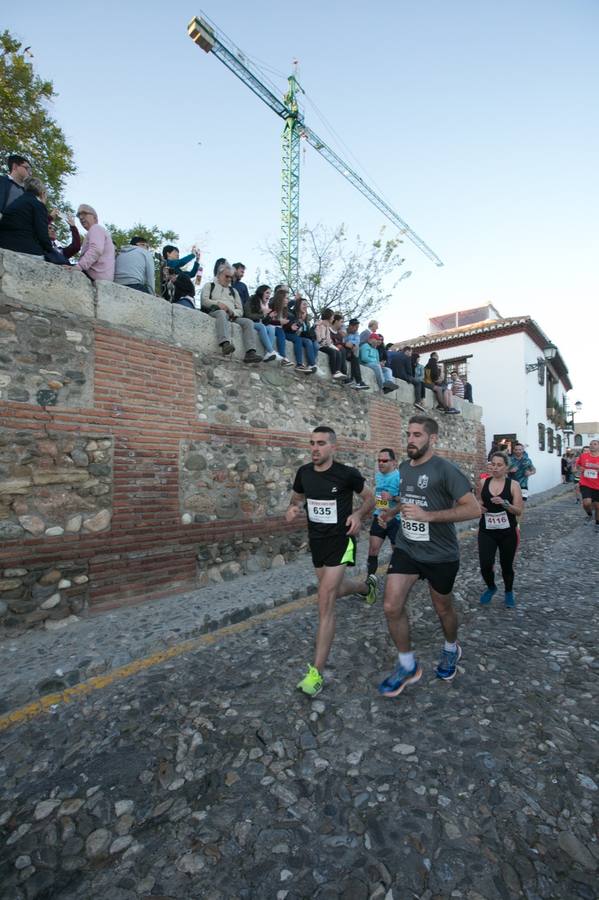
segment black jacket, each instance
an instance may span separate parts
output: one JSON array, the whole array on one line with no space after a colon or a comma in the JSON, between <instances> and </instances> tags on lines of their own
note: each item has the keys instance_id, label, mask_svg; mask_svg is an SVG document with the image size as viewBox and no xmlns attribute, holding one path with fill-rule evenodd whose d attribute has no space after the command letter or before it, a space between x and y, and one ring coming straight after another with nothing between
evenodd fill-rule
<instances>
[{"instance_id":1,"label":"black jacket","mask_svg":"<svg viewBox=\"0 0 599 900\"><path fill-rule=\"evenodd\" d=\"M7 205L10 189L15 188L23 192L23 188L16 184L9 176L5 175L0 177L0 213L3 213Z\"/></svg>"},{"instance_id":2,"label":"black jacket","mask_svg":"<svg viewBox=\"0 0 599 900\"><path fill-rule=\"evenodd\" d=\"M0 247L18 252L40 256L51 252L53 248L48 233L48 212L46 206L32 192L25 192L8 206L0 220Z\"/></svg>"},{"instance_id":3,"label":"black jacket","mask_svg":"<svg viewBox=\"0 0 599 900\"><path fill-rule=\"evenodd\" d=\"M390 357L389 363L393 376L401 380L408 381L413 377L412 362L410 356L402 351L398 351L389 355Z\"/></svg>"}]
</instances>

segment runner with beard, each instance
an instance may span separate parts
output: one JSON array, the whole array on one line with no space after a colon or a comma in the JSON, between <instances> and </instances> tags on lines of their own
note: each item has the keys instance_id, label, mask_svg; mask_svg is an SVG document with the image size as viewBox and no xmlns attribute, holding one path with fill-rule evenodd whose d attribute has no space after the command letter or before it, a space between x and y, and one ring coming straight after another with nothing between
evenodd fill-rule
<instances>
[{"instance_id":1,"label":"runner with beard","mask_svg":"<svg viewBox=\"0 0 599 900\"><path fill-rule=\"evenodd\" d=\"M411 589L420 578L428 582L432 602L441 624L445 641L435 673L441 680L450 681L455 677L457 664L463 653L457 639L458 623L452 600L452 589L459 567L459 550L454 523L479 518L480 508L468 479L455 464L434 454L438 436L438 423L431 417L417 415L409 420L407 436L407 460L400 465L400 505L383 511L379 514L387 521L401 511L401 522L387 576L384 600L384 609L390 634L398 650L398 660L395 670L379 685L379 692L385 697L396 697L408 686L420 680L423 673L411 647L409 621L406 606Z\"/></svg>"},{"instance_id":2,"label":"runner with beard","mask_svg":"<svg viewBox=\"0 0 599 900\"><path fill-rule=\"evenodd\" d=\"M334 430L326 425L314 429L310 437L311 463L301 466L296 473L290 505L284 517L288 523L295 521L306 508L310 549L318 581L319 620L314 661L314 665L308 665L306 675L297 685L298 689L310 696L318 694L323 688L323 672L334 637L336 618L336 599L353 593L362 595L369 606L377 600L377 581L374 575L367 576L366 580L346 578L346 566L355 566L356 539L364 519L370 515L374 506L374 493L365 487L365 479L357 469L335 461L336 437ZM353 512L353 493L359 494L362 500L360 508Z\"/></svg>"}]
</instances>

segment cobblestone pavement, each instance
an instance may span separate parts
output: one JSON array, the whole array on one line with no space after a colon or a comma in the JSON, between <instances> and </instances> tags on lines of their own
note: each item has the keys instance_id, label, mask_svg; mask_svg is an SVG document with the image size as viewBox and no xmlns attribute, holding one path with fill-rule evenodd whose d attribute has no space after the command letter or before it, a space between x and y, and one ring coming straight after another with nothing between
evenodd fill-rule
<instances>
[{"instance_id":1,"label":"cobblestone pavement","mask_svg":"<svg viewBox=\"0 0 599 900\"><path fill-rule=\"evenodd\" d=\"M353 597L339 602L338 630L323 693L313 702L293 690L311 653L316 619L314 606L280 608L198 648L0 732L0 897L129 900L140 898L271 898L293 900L312 897L357 900L540 898L597 898L599 847L593 827L599 780L597 772L599 659L595 655L598 622L599 540L568 493L526 512L516 583L517 607L507 611L499 601L480 609L474 535L462 541L463 566L456 586L464 654L457 679L448 686L431 674L441 645L439 628L421 587L411 601L415 646L429 675L397 701L379 698L375 688L394 658L380 604L370 609Z\"/></svg>"}]
</instances>

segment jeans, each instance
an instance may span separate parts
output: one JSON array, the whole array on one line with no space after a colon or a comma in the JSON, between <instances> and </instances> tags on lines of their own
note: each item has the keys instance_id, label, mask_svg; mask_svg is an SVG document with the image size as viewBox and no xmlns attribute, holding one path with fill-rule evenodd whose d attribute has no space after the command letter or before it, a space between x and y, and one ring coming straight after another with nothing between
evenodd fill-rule
<instances>
[{"instance_id":1,"label":"jeans","mask_svg":"<svg viewBox=\"0 0 599 900\"><path fill-rule=\"evenodd\" d=\"M287 358L286 341L290 341L293 345L296 365L303 365L303 351L302 340L298 334L289 332L285 332L283 328L279 326L275 326L275 334L277 346L277 350L280 356Z\"/></svg>"},{"instance_id":2,"label":"jeans","mask_svg":"<svg viewBox=\"0 0 599 900\"><path fill-rule=\"evenodd\" d=\"M385 383L395 383L390 370L386 367L384 367L377 363L362 363L373 371L378 385L382 389Z\"/></svg>"},{"instance_id":3,"label":"jeans","mask_svg":"<svg viewBox=\"0 0 599 900\"><path fill-rule=\"evenodd\" d=\"M254 327L259 336L261 342L264 348L265 352L270 353L274 352L275 326L271 325L266 325L261 322L254 322Z\"/></svg>"},{"instance_id":4,"label":"jeans","mask_svg":"<svg viewBox=\"0 0 599 900\"><path fill-rule=\"evenodd\" d=\"M306 354L307 364L311 366L316 365L316 361L318 349L318 342L302 336L301 340Z\"/></svg>"}]
</instances>

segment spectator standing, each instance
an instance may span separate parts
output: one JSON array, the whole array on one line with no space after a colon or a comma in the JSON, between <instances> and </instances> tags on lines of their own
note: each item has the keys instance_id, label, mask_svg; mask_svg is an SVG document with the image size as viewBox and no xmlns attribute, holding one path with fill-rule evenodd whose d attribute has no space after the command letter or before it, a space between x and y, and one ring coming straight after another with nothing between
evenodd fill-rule
<instances>
[{"instance_id":1,"label":"spectator standing","mask_svg":"<svg viewBox=\"0 0 599 900\"><path fill-rule=\"evenodd\" d=\"M245 363L258 363L262 360L256 352L256 333L253 322L243 316L243 308L238 294L232 287L233 270L229 264L223 263L219 268L214 282L207 283L201 291L201 308L216 320L217 339L223 355L226 356L234 352L235 347L231 341L231 323L235 322L241 327L243 344L245 353L244 358Z\"/></svg>"},{"instance_id":2,"label":"spectator standing","mask_svg":"<svg viewBox=\"0 0 599 900\"><path fill-rule=\"evenodd\" d=\"M389 393L398 389L398 385L394 381L391 372L389 368L381 365L379 354L377 349L382 337L374 332L369 335L367 342L360 345L360 362L372 370L375 376L379 388L385 393Z\"/></svg>"},{"instance_id":3,"label":"spectator standing","mask_svg":"<svg viewBox=\"0 0 599 900\"><path fill-rule=\"evenodd\" d=\"M265 352L262 361L269 362L281 358L274 348L276 337L276 330L273 324L265 324L263 320L269 315L269 302L271 294L271 288L267 285L260 285L254 293L243 306L245 317L253 321L255 329L259 336Z\"/></svg>"},{"instance_id":4,"label":"spectator standing","mask_svg":"<svg viewBox=\"0 0 599 900\"><path fill-rule=\"evenodd\" d=\"M113 281L115 269L115 250L111 235L104 227L98 224L98 218L95 208L85 204L80 204L76 215L87 233L84 239L79 260L75 267L84 272L91 280L102 280Z\"/></svg>"},{"instance_id":5,"label":"spectator standing","mask_svg":"<svg viewBox=\"0 0 599 900\"><path fill-rule=\"evenodd\" d=\"M5 210L0 221L0 247L18 252L43 258L44 254L51 252L53 248L50 240L48 228L48 211L45 204L47 197L46 190L42 182L37 178L30 176L24 180L24 190Z\"/></svg>"},{"instance_id":6,"label":"spectator standing","mask_svg":"<svg viewBox=\"0 0 599 900\"><path fill-rule=\"evenodd\" d=\"M71 234L71 242L67 247L62 247L58 244L56 228L54 223L59 216L58 210L53 210L49 218L48 228L49 236L52 246L52 252L45 254L46 261L56 264L63 265L70 265L70 261L71 257L77 254L81 248L81 238L74 219L70 214L66 215Z\"/></svg>"},{"instance_id":7,"label":"spectator standing","mask_svg":"<svg viewBox=\"0 0 599 900\"><path fill-rule=\"evenodd\" d=\"M452 395L464 399L465 390L465 386L464 382L460 379L459 374L456 369L450 373L451 382L450 385Z\"/></svg>"},{"instance_id":8,"label":"spectator standing","mask_svg":"<svg viewBox=\"0 0 599 900\"><path fill-rule=\"evenodd\" d=\"M142 237L136 236L131 239L130 244L122 247L116 258L115 267L115 282L139 291L149 294L154 295L155 273L153 257L148 248L148 242Z\"/></svg>"},{"instance_id":9,"label":"spectator standing","mask_svg":"<svg viewBox=\"0 0 599 900\"><path fill-rule=\"evenodd\" d=\"M8 175L4 175L0 177L0 215L15 200L23 194L24 190L24 180L32 175L32 169L30 163L25 157L15 154L10 154L7 159Z\"/></svg>"},{"instance_id":10,"label":"spectator standing","mask_svg":"<svg viewBox=\"0 0 599 900\"><path fill-rule=\"evenodd\" d=\"M232 284L233 288L237 291L244 307L249 300L249 292L247 286L242 280L244 276L246 267L242 262L233 263L233 271L234 275Z\"/></svg>"}]
</instances>

